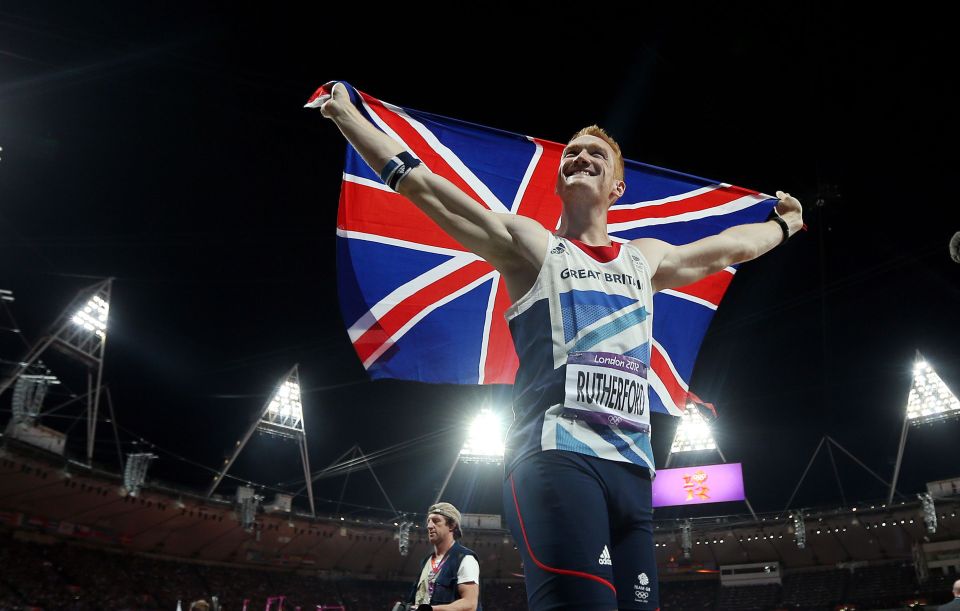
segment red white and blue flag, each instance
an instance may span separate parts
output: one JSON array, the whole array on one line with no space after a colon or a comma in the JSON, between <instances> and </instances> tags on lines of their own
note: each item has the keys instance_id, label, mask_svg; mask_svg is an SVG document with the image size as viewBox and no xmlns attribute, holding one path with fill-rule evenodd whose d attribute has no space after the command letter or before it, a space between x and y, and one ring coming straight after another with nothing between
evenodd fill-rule
<instances>
[{"instance_id":1,"label":"red white and blue flag","mask_svg":"<svg viewBox=\"0 0 960 611\"><path fill-rule=\"evenodd\" d=\"M408 200L388 189L349 144L338 210L338 286L340 305L353 346L372 378L394 378L440 383L475 384L512 384L518 364L504 313L510 302L500 273L446 234ZM529 216L551 231L558 227L561 203L554 190L563 144L519 135L389 104L348 87L354 102L368 119L419 158L431 171L445 177L489 210ZM764 220L777 200L758 192L627 160L625 164L626 193L608 212L608 232L619 243L648 236L676 244L688 243L736 225ZM689 382L699 348L713 315L737 270L728 268L697 283L656 293L650 369L650 404L653 410L679 416L690 399ZM330 91L327 84L313 95L307 106L314 106Z\"/></svg>"}]
</instances>

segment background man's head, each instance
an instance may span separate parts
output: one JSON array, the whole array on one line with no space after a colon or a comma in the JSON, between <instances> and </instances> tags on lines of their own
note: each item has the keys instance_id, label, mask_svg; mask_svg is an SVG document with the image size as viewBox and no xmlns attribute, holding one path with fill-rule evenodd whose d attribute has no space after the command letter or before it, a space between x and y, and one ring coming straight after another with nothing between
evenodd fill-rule
<instances>
[{"instance_id":1,"label":"background man's head","mask_svg":"<svg viewBox=\"0 0 960 611\"><path fill-rule=\"evenodd\" d=\"M958 580L954 582L952 591L955 597L960 597L960 580Z\"/></svg>"},{"instance_id":2,"label":"background man's head","mask_svg":"<svg viewBox=\"0 0 960 611\"><path fill-rule=\"evenodd\" d=\"M454 539L458 539L462 537L461 523L461 514L452 504L443 502L432 505L428 510L428 518L427 522L428 538L431 543L436 543L445 539L451 533Z\"/></svg>"}]
</instances>

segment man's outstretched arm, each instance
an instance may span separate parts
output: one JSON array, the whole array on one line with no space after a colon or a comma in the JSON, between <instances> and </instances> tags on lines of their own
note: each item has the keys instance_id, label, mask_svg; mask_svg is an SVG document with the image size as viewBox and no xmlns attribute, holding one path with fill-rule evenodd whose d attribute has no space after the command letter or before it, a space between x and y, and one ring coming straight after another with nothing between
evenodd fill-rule
<instances>
[{"instance_id":1,"label":"man's outstretched arm","mask_svg":"<svg viewBox=\"0 0 960 611\"><path fill-rule=\"evenodd\" d=\"M752 260L773 249L784 240L783 228L773 220L765 222L741 225L729 228L720 233L688 244L676 246L656 239L639 239L631 242L642 251L653 269L653 279L654 291L688 285L731 265ZM776 210L787 226L789 235L796 233L803 225L802 208L798 200L779 190L776 195L779 199Z\"/></svg>"},{"instance_id":2,"label":"man's outstretched arm","mask_svg":"<svg viewBox=\"0 0 960 611\"><path fill-rule=\"evenodd\" d=\"M511 279L535 277L540 268L547 241L547 230L531 219L509 214L498 214L488 209L468 196L448 180L420 166L410 172L397 187L397 192L410 200L447 233L470 251L482 257L505 275L510 289ZM350 101L345 86L339 83L333 86L331 98L319 107L324 116L334 121L345 137L374 171L378 174L391 159L406 149L370 123ZM516 298L515 290L526 291L514 286L510 292Z\"/></svg>"}]
</instances>

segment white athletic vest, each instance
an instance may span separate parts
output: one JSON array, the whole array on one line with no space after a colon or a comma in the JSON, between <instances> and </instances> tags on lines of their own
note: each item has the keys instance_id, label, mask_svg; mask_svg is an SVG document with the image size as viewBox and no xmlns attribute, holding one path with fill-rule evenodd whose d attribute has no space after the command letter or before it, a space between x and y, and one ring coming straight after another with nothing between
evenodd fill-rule
<instances>
[{"instance_id":1,"label":"white athletic vest","mask_svg":"<svg viewBox=\"0 0 960 611\"><path fill-rule=\"evenodd\" d=\"M514 422L507 439L507 473L523 458L542 450L561 449L610 460L633 463L654 470L646 378L652 335L653 297L650 266L639 250L627 244L600 248L586 246L567 239L551 235L542 268L532 288L505 312L520 362L514 388Z\"/></svg>"}]
</instances>

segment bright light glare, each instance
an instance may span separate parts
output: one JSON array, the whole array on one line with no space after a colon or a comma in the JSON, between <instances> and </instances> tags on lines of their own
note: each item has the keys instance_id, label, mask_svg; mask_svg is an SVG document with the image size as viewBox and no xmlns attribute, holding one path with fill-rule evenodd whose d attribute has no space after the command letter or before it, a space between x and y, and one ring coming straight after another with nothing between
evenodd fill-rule
<instances>
[{"instance_id":1,"label":"bright light glare","mask_svg":"<svg viewBox=\"0 0 960 611\"><path fill-rule=\"evenodd\" d=\"M914 376L912 386L909 392L907 406L907 418L916 424L938 420L948 417L960 411L960 402L929 364L924 361L918 361L914 367Z\"/></svg>"},{"instance_id":2,"label":"bright light glare","mask_svg":"<svg viewBox=\"0 0 960 611\"><path fill-rule=\"evenodd\" d=\"M302 404L299 384L286 379L279 388L271 400L267 408L267 415L270 422L283 426L296 428L302 420Z\"/></svg>"},{"instance_id":3,"label":"bright light glare","mask_svg":"<svg viewBox=\"0 0 960 611\"><path fill-rule=\"evenodd\" d=\"M469 429L467 439L460 453L460 459L465 462L487 462L494 463L502 461L504 453L504 443L505 431L499 416L489 409L483 409L472 422Z\"/></svg>"},{"instance_id":4,"label":"bright light glare","mask_svg":"<svg viewBox=\"0 0 960 611\"><path fill-rule=\"evenodd\" d=\"M109 304L98 295L94 295L83 307L74 314L72 321L85 329L94 333L101 338L105 338L109 308Z\"/></svg>"},{"instance_id":5,"label":"bright light glare","mask_svg":"<svg viewBox=\"0 0 960 611\"><path fill-rule=\"evenodd\" d=\"M710 450L717 449L709 424L694 406L689 405L683 415L677 429L670 452L675 453Z\"/></svg>"}]
</instances>

